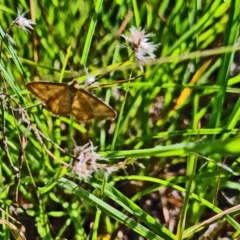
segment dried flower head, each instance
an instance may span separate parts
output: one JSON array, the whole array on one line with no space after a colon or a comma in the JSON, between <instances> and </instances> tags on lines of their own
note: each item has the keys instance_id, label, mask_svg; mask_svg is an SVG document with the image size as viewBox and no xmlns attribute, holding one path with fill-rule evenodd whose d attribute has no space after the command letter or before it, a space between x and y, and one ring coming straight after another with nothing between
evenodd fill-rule
<instances>
[{"instance_id":1,"label":"dried flower head","mask_svg":"<svg viewBox=\"0 0 240 240\"><path fill-rule=\"evenodd\" d=\"M32 21L33 20L27 19L24 17L25 15L28 11L22 14L21 13L18 8L18 16L14 21L14 22L18 27L23 29L26 33L30 33L30 30L33 30L32 24L33 25L36 23Z\"/></svg>"},{"instance_id":2,"label":"dried flower head","mask_svg":"<svg viewBox=\"0 0 240 240\"><path fill-rule=\"evenodd\" d=\"M155 45L151 42L149 42L149 36L150 38L151 34L146 34L146 31L143 29L141 29L141 26L138 30L137 28L132 26L129 30L130 31L130 35L128 36L121 34L121 35L128 43L130 47L133 51L136 59L139 63L143 62L144 63L148 60L152 59L153 61L155 58L155 54L153 53L156 49L156 46L158 45Z\"/></svg>"},{"instance_id":3,"label":"dried flower head","mask_svg":"<svg viewBox=\"0 0 240 240\"><path fill-rule=\"evenodd\" d=\"M79 178L85 180L89 179L95 173L103 172L107 175L110 175L120 169L125 169L127 165L131 164L136 163L135 161L128 159L125 160L125 161L114 164L111 165L102 163L98 163L97 160L106 160L104 161L108 160L105 158L100 154L95 152L96 148L96 146L95 148L90 140L89 143L88 143L83 146L79 146L75 148L74 152L75 158L73 159L71 164L73 172L78 175Z\"/></svg>"},{"instance_id":4,"label":"dried flower head","mask_svg":"<svg viewBox=\"0 0 240 240\"><path fill-rule=\"evenodd\" d=\"M74 153L76 157L73 162L73 170L79 177L80 178L86 180L91 177L93 173L97 173L101 170L108 174L110 174L115 171L119 168L113 166L109 166L106 164L97 163L97 160L108 160L105 158L100 154L95 152L95 151L97 147L94 147L91 141L88 143L83 146L79 146L75 148Z\"/></svg>"}]
</instances>

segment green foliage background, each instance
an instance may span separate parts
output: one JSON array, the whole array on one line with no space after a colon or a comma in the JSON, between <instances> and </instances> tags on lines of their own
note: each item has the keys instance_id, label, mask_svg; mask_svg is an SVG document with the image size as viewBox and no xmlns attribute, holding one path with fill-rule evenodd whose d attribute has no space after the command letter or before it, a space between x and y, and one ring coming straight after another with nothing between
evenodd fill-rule
<instances>
[{"instance_id":1,"label":"green foliage background","mask_svg":"<svg viewBox=\"0 0 240 240\"><path fill-rule=\"evenodd\" d=\"M38 236L42 239L117 239L121 231L126 239L138 239L139 235L147 239L197 239L202 236L213 221L218 222L218 229L207 235L211 240L228 234L227 223L231 226L231 239L238 239L240 235L239 212L239 169L240 142L238 135L240 110L239 91L239 54L234 52L239 50L239 31L240 1L167 1L129 1L83 1L79 0L71 1L18 1L18 8L23 12L29 9L26 17L37 22L30 34L26 34L22 29L14 27L9 33L17 45L13 46L4 38L4 33L17 16L16 2L0 0L0 34L3 42L1 66L0 171L0 199L2 219L8 220L19 228L23 225L25 229L24 233L27 239L34 239ZM63 82L70 82L74 76L82 85L86 79L83 69L86 65L91 75L102 76L98 83L102 88L93 92L107 102L119 113L116 120L100 122L95 120L82 124L71 118L56 117L40 106L30 107L38 101L24 88L27 82L37 79L60 82L60 72L64 73ZM110 164L123 164L126 168L107 178L97 174L86 182L77 180L61 162L70 163L73 147L85 145L90 139ZM132 26L141 27L151 34L150 41L157 45L156 60L143 67L145 74L128 83L116 83L117 80L125 80L143 74L131 56L131 48L124 48L124 39L114 37L130 8L134 14L124 32ZM184 198L178 199L173 203L167 193L174 190L184 193ZM9 226L4 222L1 233L1 239L10 239ZM172 228L163 213L163 208L174 215ZM224 190L233 193L229 197ZM10 216L14 217L19 223L12 220ZM221 199L228 203L222 205ZM165 206L164 199L169 200Z\"/></svg>"}]
</instances>

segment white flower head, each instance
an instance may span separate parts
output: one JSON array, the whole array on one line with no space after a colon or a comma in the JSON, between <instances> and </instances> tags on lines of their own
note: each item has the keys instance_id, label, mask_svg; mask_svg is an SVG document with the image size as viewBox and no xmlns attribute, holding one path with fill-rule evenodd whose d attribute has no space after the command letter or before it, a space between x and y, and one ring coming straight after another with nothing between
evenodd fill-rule
<instances>
[{"instance_id":1,"label":"white flower head","mask_svg":"<svg viewBox=\"0 0 240 240\"><path fill-rule=\"evenodd\" d=\"M34 23L36 22L31 21L33 20L27 19L24 17L25 15L28 11L22 14L21 13L18 8L18 16L14 21L14 22L18 27L23 29L26 33L30 33L31 32L29 31L34 29L32 25L36 24Z\"/></svg>"},{"instance_id":2,"label":"white flower head","mask_svg":"<svg viewBox=\"0 0 240 240\"><path fill-rule=\"evenodd\" d=\"M90 85L94 83L96 78L94 77L96 76L92 76L90 75L88 76L87 77L87 78L85 82L86 85Z\"/></svg>"},{"instance_id":3,"label":"white flower head","mask_svg":"<svg viewBox=\"0 0 240 240\"><path fill-rule=\"evenodd\" d=\"M89 74L88 69L85 65L84 68L84 70L87 78L86 79L85 84L84 82L85 86L89 86L90 85L98 87L99 86L97 82L96 81L96 77L92 75Z\"/></svg>"},{"instance_id":4,"label":"white flower head","mask_svg":"<svg viewBox=\"0 0 240 240\"><path fill-rule=\"evenodd\" d=\"M5 35L8 40L12 45L16 45L15 41L13 39L9 34L7 34Z\"/></svg>"},{"instance_id":5,"label":"white flower head","mask_svg":"<svg viewBox=\"0 0 240 240\"><path fill-rule=\"evenodd\" d=\"M133 50L136 60L141 63L141 62L145 63L146 61L151 59L154 60L155 58L155 54L153 53L156 49L156 46L158 45L155 45L151 42L149 42L149 37L153 34L146 34L146 31L143 29L132 26L129 30L130 32L129 36L122 34L121 35L128 43L131 49Z\"/></svg>"},{"instance_id":6,"label":"white flower head","mask_svg":"<svg viewBox=\"0 0 240 240\"><path fill-rule=\"evenodd\" d=\"M102 155L95 152L96 148L97 147L94 147L91 141L90 142L86 144L83 146L79 146L75 148L74 153L74 154L76 157L73 162L73 171L81 178L85 180L86 180L90 177L91 177L94 172L98 172L100 169L101 167L102 166L95 161L100 160L106 160Z\"/></svg>"},{"instance_id":7,"label":"white flower head","mask_svg":"<svg viewBox=\"0 0 240 240\"><path fill-rule=\"evenodd\" d=\"M75 158L73 159L71 164L70 164L74 173L77 174L80 179L86 180L92 177L93 174L102 172L108 176L114 173L120 169L125 169L126 167L129 163L128 161L121 162L112 165L104 163L98 163L97 160L105 161L109 159L104 158L101 154L95 152L95 151L97 147L94 147L91 141L88 142L90 143L88 143L83 146L79 146L75 148L74 153Z\"/></svg>"}]
</instances>

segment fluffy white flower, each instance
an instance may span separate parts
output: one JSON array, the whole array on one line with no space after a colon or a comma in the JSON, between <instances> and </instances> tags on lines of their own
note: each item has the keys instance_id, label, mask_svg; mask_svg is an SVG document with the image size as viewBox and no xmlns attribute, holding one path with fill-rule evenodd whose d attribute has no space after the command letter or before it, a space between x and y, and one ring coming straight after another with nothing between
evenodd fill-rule
<instances>
[{"instance_id":1,"label":"fluffy white flower","mask_svg":"<svg viewBox=\"0 0 240 240\"><path fill-rule=\"evenodd\" d=\"M92 177L94 173L97 173L102 172L108 176L112 174L120 169L125 169L128 164L132 164L132 162L127 160L123 162L118 162L120 163L110 165L108 162L108 164L102 163L98 163L97 160L105 161L108 159L104 158L101 154L95 152L96 148L97 147L94 147L91 141L90 142L86 144L83 146L79 146L75 148L74 153L75 158L73 159L71 165L70 163L73 172L78 175L79 178L85 180L85 181Z\"/></svg>"},{"instance_id":2,"label":"fluffy white flower","mask_svg":"<svg viewBox=\"0 0 240 240\"><path fill-rule=\"evenodd\" d=\"M12 37L8 34L5 35L6 37L12 45L16 45L16 44Z\"/></svg>"},{"instance_id":3,"label":"fluffy white flower","mask_svg":"<svg viewBox=\"0 0 240 240\"><path fill-rule=\"evenodd\" d=\"M23 29L26 33L30 33L31 32L29 31L34 29L32 25L33 25L36 23L32 21L33 20L27 19L24 17L27 12L26 12L22 14L20 12L18 8L18 16L14 21L14 22L18 27Z\"/></svg>"},{"instance_id":4,"label":"fluffy white flower","mask_svg":"<svg viewBox=\"0 0 240 240\"><path fill-rule=\"evenodd\" d=\"M101 156L102 155L95 152L96 148L93 145L91 141L83 146L79 146L75 148L74 153L74 154L76 157L73 162L73 171L81 178L85 180L86 180L90 177L91 177L94 172L98 172L101 168L101 165L96 162L98 160L106 160Z\"/></svg>"},{"instance_id":5,"label":"fluffy white flower","mask_svg":"<svg viewBox=\"0 0 240 240\"><path fill-rule=\"evenodd\" d=\"M151 34L146 34L146 31L143 29L141 29L141 26L138 30L136 27L132 26L129 30L130 32L129 36L122 34L121 35L128 43L131 49L133 50L135 58L136 58L138 62L146 62L146 61L151 59L154 60L155 58L155 54L153 53L156 49L156 46L158 45L155 45L151 42L149 42L149 36L150 38Z\"/></svg>"}]
</instances>

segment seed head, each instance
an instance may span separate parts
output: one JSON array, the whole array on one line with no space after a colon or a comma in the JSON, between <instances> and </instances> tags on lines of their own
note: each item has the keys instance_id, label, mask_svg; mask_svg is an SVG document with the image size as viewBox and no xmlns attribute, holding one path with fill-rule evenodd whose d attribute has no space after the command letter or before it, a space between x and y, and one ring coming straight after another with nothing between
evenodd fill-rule
<instances>
[{"instance_id":1,"label":"seed head","mask_svg":"<svg viewBox=\"0 0 240 240\"><path fill-rule=\"evenodd\" d=\"M14 22L18 27L23 29L26 33L30 33L31 32L29 31L34 29L32 25L36 24L31 19L27 19L24 17L27 12L26 12L22 14L21 13L18 8L18 16L14 21Z\"/></svg>"},{"instance_id":2,"label":"seed head","mask_svg":"<svg viewBox=\"0 0 240 240\"><path fill-rule=\"evenodd\" d=\"M130 47L133 51L136 59L139 63L144 63L148 60L152 59L153 61L155 58L155 54L153 53L156 49L156 46L158 45L155 45L151 42L149 42L149 37L153 34L146 34L146 32L143 28L142 30L141 27L137 29L137 28L133 26L129 29L130 33L129 36L122 34L121 35L127 42Z\"/></svg>"}]
</instances>

